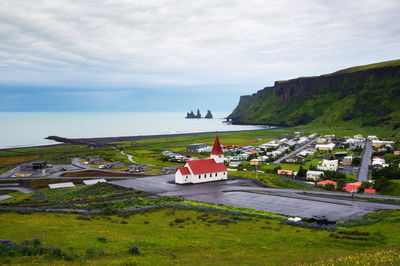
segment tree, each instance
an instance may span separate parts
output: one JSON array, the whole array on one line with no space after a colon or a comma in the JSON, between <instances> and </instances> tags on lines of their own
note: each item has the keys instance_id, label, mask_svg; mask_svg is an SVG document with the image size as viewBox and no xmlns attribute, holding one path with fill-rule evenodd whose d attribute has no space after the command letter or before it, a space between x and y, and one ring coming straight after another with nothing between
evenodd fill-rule
<instances>
[{"instance_id":1,"label":"tree","mask_svg":"<svg viewBox=\"0 0 400 266\"><path fill-rule=\"evenodd\" d=\"M345 180L338 180L337 183L337 189L338 191L342 191L345 185Z\"/></svg>"},{"instance_id":2,"label":"tree","mask_svg":"<svg viewBox=\"0 0 400 266\"><path fill-rule=\"evenodd\" d=\"M307 169L306 171L301 165L298 171L297 176L300 177L305 178L307 173Z\"/></svg>"},{"instance_id":3,"label":"tree","mask_svg":"<svg viewBox=\"0 0 400 266\"><path fill-rule=\"evenodd\" d=\"M361 186L359 188L359 192L361 193L365 190L363 189L368 189L373 187L373 184L369 182L362 182Z\"/></svg>"}]
</instances>

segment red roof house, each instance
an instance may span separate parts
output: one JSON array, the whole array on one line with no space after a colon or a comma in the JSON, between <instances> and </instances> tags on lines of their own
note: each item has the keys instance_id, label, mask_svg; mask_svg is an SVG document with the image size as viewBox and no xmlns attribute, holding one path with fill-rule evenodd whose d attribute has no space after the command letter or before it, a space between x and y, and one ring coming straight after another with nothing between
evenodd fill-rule
<instances>
[{"instance_id":1,"label":"red roof house","mask_svg":"<svg viewBox=\"0 0 400 266\"><path fill-rule=\"evenodd\" d=\"M286 170L280 169L276 172L280 175L286 175L291 176L293 175L293 171L291 170Z\"/></svg>"},{"instance_id":2,"label":"red roof house","mask_svg":"<svg viewBox=\"0 0 400 266\"><path fill-rule=\"evenodd\" d=\"M348 184L343 188L344 190L344 191L352 193L353 192L357 192L359 188L359 186Z\"/></svg>"},{"instance_id":3,"label":"red roof house","mask_svg":"<svg viewBox=\"0 0 400 266\"><path fill-rule=\"evenodd\" d=\"M366 193L375 194L376 192L376 190L374 189L364 189L364 193Z\"/></svg>"},{"instance_id":4,"label":"red roof house","mask_svg":"<svg viewBox=\"0 0 400 266\"><path fill-rule=\"evenodd\" d=\"M337 186L337 182L330 180L323 180L325 181L321 181L316 184L323 186L324 186L328 184L331 184L335 186L335 187Z\"/></svg>"}]
</instances>

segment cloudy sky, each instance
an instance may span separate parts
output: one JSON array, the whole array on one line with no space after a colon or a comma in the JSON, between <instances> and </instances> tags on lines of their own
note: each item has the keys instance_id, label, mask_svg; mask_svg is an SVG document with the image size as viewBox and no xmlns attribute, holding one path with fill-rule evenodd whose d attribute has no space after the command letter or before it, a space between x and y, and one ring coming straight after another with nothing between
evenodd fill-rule
<instances>
[{"instance_id":1,"label":"cloudy sky","mask_svg":"<svg viewBox=\"0 0 400 266\"><path fill-rule=\"evenodd\" d=\"M302 76L323 74L352 66L400 58L400 0L327 1L321 0L292 1L284 0L232 0L172 1L154 0L139 1L123 0L102 1L94 0L79 1L71 0L1 0L0 9L0 111L185 111L194 108L229 111L235 107L240 95L252 93L279 80Z\"/></svg>"}]
</instances>

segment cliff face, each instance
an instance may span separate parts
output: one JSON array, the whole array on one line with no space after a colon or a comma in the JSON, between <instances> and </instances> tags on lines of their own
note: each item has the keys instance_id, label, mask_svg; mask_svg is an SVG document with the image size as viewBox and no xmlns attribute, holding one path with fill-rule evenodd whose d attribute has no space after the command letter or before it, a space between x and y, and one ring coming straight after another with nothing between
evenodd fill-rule
<instances>
[{"instance_id":1,"label":"cliff face","mask_svg":"<svg viewBox=\"0 0 400 266\"><path fill-rule=\"evenodd\" d=\"M299 78L286 81L278 81L271 87L267 87L254 94L240 97L239 104L227 118L236 124L263 124L291 126L311 123L329 125L351 125L364 126L385 125L400 126L400 59L390 63L374 64L373 67L360 67L340 71L330 74L314 77Z\"/></svg>"}]
</instances>

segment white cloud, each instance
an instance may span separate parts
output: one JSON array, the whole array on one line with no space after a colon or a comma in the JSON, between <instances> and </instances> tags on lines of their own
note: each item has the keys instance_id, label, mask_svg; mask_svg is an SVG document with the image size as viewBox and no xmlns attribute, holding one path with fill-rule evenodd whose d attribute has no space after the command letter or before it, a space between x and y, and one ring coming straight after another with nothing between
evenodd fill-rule
<instances>
[{"instance_id":1,"label":"white cloud","mask_svg":"<svg viewBox=\"0 0 400 266\"><path fill-rule=\"evenodd\" d=\"M291 1L287 0L265 1L250 0L236 1L133 1L115 0L111 1L31 0L3 0L0 9L0 84L26 84L42 86L100 87L135 87L168 88L172 86L219 87L231 88L240 93L251 91L280 79L292 78L299 76L320 74L350 66L384 60L396 59L400 53L400 24L398 17L400 10L400 2L395 0L343 1Z\"/></svg>"}]
</instances>

